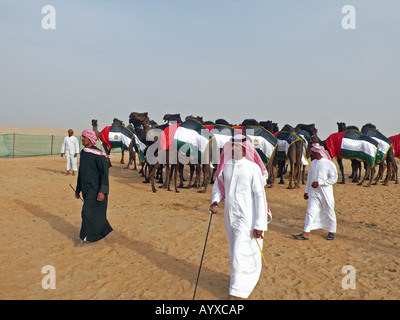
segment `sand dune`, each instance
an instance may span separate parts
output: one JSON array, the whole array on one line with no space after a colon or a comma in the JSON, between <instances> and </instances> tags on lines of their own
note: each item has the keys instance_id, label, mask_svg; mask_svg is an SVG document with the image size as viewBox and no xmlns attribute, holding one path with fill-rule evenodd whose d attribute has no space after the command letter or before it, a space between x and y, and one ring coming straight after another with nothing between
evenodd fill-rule
<instances>
[{"instance_id":1,"label":"sand dune","mask_svg":"<svg viewBox=\"0 0 400 320\"><path fill-rule=\"evenodd\" d=\"M73 245L79 234L81 201L76 199L68 184L76 185L76 177L65 175L65 159L58 156L48 156L10 159L0 158L2 192L0 196L1 228L0 299L192 299L197 273L209 220L208 207L211 197L211 187L205 195L194 189L184 189L178 194L161 189L154 195L138 173L119 164L120 154L112 155L113 166L110 170L109 220L114 230L108 237L96 243L77 248ZM334 185L338 229L335 241L325 241L326 231L313 231L310 241L295 241L291 235L302 231L307 202L302 198L304 186L296 190L288 190L284 184L266 190L273 218L266 236L263 251L269 267L264 267L259 282L249 299L400 299L400 239L398 235L400 228L399 185L360 187L349 182L344 185ZM228 246L223 225L223 206L213 218L196 299L226 299L229 282L229 261ZM53 265L56 271L56 289L42 289L42 266ZM344 289L342 267L352 265L356 272L356 289ZM66 130L32 129L29 134L66 134ZM350 170L349 162L345 161L347 176Z\"/></svg>"}]
</instances>

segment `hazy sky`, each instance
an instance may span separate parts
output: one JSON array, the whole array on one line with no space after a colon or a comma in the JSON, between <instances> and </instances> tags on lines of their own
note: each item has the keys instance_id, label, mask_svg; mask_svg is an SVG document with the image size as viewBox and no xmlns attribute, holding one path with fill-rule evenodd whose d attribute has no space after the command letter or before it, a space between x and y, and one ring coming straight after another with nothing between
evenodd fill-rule
<instances>
[{"instance_id":1,"label":"hazy sky","mask_svg":"<svg viewBox=\"0 0 400 320\"><path fill-rule=\"evenodd\" d=\"M388 136L400 133L399 115L400 89L400 0L341 1L337 0L128 0L62 0L0 0L0 126L43 126L81 130L91 127L91 119L98 119L100 128L111 124L113 118L118 117L127 124L130 112L149 112L150 118L161 123L164 113L180 113L183 118L188 115L203 116L206 121L224 118L234 124L248 118L278 122L280 129L284 124L316 123L321 140L337 130L337 121L359 126L369 122L375 123L382 133ZM342 8L351 4L356 10L356 29L342 29ZM53 5L56 11L56 29L42 29L42 19L47 15L41 12L44 5Z\"/></svg>"}]
</instances>

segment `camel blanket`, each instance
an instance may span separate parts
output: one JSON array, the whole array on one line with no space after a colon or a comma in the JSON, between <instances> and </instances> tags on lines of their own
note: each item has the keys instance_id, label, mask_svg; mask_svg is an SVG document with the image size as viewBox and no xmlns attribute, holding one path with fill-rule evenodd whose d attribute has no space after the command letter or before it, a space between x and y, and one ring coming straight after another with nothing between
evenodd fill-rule
<instances>
[{"instance_id":1,"label":"camel blanket","mask_svg":"<svg viewBox=\"0 0 400 320\"><path fill-rule=\"evenodd\" d=\"M278 141L276 137L263 127L259 126L244 126L243 129L243 133L250 138L265 165L268 164L275 150L278 146Z\"/></svg>"},{"instance_id":2,"label":"camel blanket","mask_svg":"<svg viewBox=\"0 0 400 320\"><path fill-rule=\"evenodd\" d=\"M142 160L143 158L143 153L146 146L143 142L139 140L132 125L126 127L122 125L115 125L109 126L104 128L101 132L101 138L102 142L106 144L109 149L116 148L122 148L128 150L132 139L134 139L134 143L133 146L136 152L138 152Z\"/></svg>"},{"instance_id":3,"label":"camel blanket","mask_svg":"<svg viewBox=\"0 0 400 320\"><path fill-rule=\"evenodd\" d=\"M256 150L265 164L266 165L268 164L275 150L278 146L278 141L273 134L264 128L260 126L233 126L232 129L236 132L233 134L242 133L246 135L246 136L250 138Z\"/></svg>"},{"instance_id":4,"label":"camel blanket","mask_svg":"<svg viewBox=\"0 0 400 320\"><path fill-rule=\"evenodd\" d=\"M277 159L280 160L286 160L287 158L287 154L290 146L297 141L302 140L298 135L292 132L284 131L279 131L275 136L278 141L277 155Z\"/></svg>"},{"instance_id":5,"label":"camel blanket","mask_svg":"<svg viewBox=\"0 0 400 320\"><path fill-rule=\"evenodd\" d=\"M309 132L305 130L299 129L301 128L296 128L295 130L297 135L302 139L304 143L303 147L302 160L302 165L307 165L309 164L307 158L307 150L309 146L309 143L311 143L311 136Z\"/></svg>"},{"instance_id":6,"label":"camel blanket","mask_svg":"<svg viewBox=\"0 0 400 320\"><path fill-rule=\"evenodd\" d=\"M361 133L367 136L372 138L378 142L378 150L376 160L376 164L379 164L385 159L388 152L390 148L393 144L391 140L390 140L377 130L372 128L366 128L362 129Z\"/></svg>"},{"instance_id":7,"label":"camel blanket","mask_svg":"<svg viewBox=\"0 0 400 320\"><path fill-rule=\"evenodd\" d=\"M241 133L241 130L235 129L229 126L220 124L214 125L206 125L205 128L211 133L213 137L212 152L212 164L217 165L220 161L220 156L222 151L225 144L230 141L235 134Z\"/></svg>"},{"instance_id":8,"label":"camel blanket","mask_svg":"<svg viewBox=\"0 0 400 320\"><path fill-rule=\"evenodd\" d=\"M170 125L166 126L161 135L160 145L162 150L167 150L171 148L173 148L174 138L176 131L181 124L182 123L171 123Z\"/></svg>"},{"instance_id":9,"label":"camel blanket","mask_svg":"<svg viewBox=\"0 0 400 320\"><path fill-rule=\"evenodd\" d=\"M195 164L205 163L209 160L205 153L209 144L213 137L211 133L198 121L192 118L188 118L188 119L181 123L179 127L176 130L174 136L174 143L180 155L180 162L184 163L186 161ZM181 157L188 157L185 159Z\"/></svg>"},{"instance_id":10,"label":"camel blanket","mask_svg":"<svg viewBox=\"0 0 400 320\"><path fill-rule=\"evenodd\" d=\"M400 134L389 137L389 138L393 144L394 154L395 152L395 157L400 158Z\"/></svg>"},{"instance_id":11,"label":"camel blanket","mask_svg":"<svg viewBox=\"0 0 400 320\"><path fill-rule=\"evenodd\" d=\"M109 149L116 148L122 148L127 150L132 139L134 135L132 131L122 125L111 125L113 126L108 126L103 129L100 134L102 142L106 144Z\"/></svg>"},{"instance_id":12,"label":"camel blanket","mask_svg":"<svg viewBox=\"0 0 400 320\"><path fill-rule=\"evenodd\" d=\"M350 159L352 158L364 161L372 167L375 163L378 150L378 142L375 140L357 131L353 130L348 130L332 134L327 138L326 142L326 146L330 153L332 158L340 156Z\"/></svg>"}]
</instances>

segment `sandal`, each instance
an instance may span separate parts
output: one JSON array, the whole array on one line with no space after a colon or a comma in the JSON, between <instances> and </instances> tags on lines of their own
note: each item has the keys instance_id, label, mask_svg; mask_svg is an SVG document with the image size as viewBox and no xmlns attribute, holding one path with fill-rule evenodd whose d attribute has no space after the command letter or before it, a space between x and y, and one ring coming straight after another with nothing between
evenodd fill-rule
<instances>
[{"instance_id":1,"label":"sandal","mask_svg":"<svg viewBox=\"0 0 400 320\"><path fill-rule=\"evenodd\" d=\"M308 240L310 239L303 236L305 235L301 234L297 234L299 235L292 235L295 239L300 240Z\"/></svg>"},{"instance_id":2,"label":"sandal","mask_svg":"<svg viewBox=\"0 0 400 320\"><path fill-rule=\"evenodd\" d=\"M327 237L326 240L334 240L335 238L334 233L329 232Z\"/></svg>"}]
</instances>

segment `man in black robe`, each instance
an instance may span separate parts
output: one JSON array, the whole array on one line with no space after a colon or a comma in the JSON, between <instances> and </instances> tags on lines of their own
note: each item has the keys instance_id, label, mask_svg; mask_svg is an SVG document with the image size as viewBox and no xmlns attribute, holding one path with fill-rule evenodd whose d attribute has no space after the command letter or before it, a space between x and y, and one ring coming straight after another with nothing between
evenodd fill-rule
<instances>
[{"instance_id":1,"label":"man in black robe","mask_svg":"<svg viewBox=\"0 0 400 320\"><path fill-rule=\"evenodd\" d=\"M85 241L94 242L103 238L113 230L106 217L109 188L109 181L108 177L109 171L109 166L107 160L107 156L94 145L98 139L93 130L84 130L82 133L82 143L84 146L80 154L80 162L77 181L76 192L75 196L79 200L81 191L84 201L82 212L82 223L78 242L74 245L78 247L83 246Z\"/></svg>"}]
</instances>

